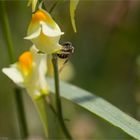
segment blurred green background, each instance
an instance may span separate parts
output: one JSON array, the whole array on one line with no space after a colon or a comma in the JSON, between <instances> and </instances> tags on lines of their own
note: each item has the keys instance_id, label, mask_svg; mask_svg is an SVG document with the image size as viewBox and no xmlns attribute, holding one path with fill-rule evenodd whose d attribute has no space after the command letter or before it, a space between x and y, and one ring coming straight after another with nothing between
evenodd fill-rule
<instances>
[{"instance_id":1,"label":"blurred green background","mask_svg":"<svg viewBox=\"0 0 140 140\"><path fill-rule=\"evenodd\" d=\"M90 91L102 97L128 114L140 121L140 46L140 1L126 0L116 0L112 1L106 0L96 1L92 0L86 1L81 0L76 11L76 22L78 33L74 33L71 25L69 11L69 2L67 1L59 3L52 13L53 17L65 33L62 37L60 42L71 41L75 48L75 52L70 61L73 63L75 71L74 77L71 81L71 83ZM6 11L7 9L13 39L16 59L25 50L29 49L31 43L23 39L26 35L27 29L31 16L31 8L27 7L27 1L19 0L12 0L10 1L6 1ZM18 138L18 127L14 105L13 89L14 85L0 70L0 86L1 84L0 93L0 137ZM93 132L93 138L98 139L133 139L119 129L114 127L103 120L76 107L68 102L64 101L64 110L67 118L74 120L69 122L68 122L75 133L75 130L74 126L78 121L74 121L78 118L82 120L89 120L93 123L91 128ZM29 130L32 135L41 136L43 132L38 116L30 100L25 93L23 94ZM9 65L9 60L4 37L2 32L1 19L0 22L0 69ZM46 7L49 11L53 1L46 0ZM71 122L75 122L73 126Z\"/></svg>"}]
</instances>

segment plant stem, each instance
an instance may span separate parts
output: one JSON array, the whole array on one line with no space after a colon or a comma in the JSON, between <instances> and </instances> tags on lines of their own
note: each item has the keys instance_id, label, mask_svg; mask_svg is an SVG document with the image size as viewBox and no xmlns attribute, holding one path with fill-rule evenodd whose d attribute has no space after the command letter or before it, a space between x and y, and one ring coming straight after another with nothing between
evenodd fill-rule
<instances>
[{"instance_id":1,"label":"plant stem","mask_svg":"<svg viewBox=\"0 0 140 140\"><path fill-rule=\"evenodd\" d=\"M5 39L8 52L9 58L10 63L13 63L15 58L14 55L15 57L14 53L14 49L13 45L12 40L10 29L8 18L7 13L5 8L6 6L5 5L5 1L1 0L0 2L0 6L1 12L0 13L2 24L3 34Z\"/></svg>"},{"instance_id":2,"label":"plant stem","mask_svg":"<svg viewBox=\"0 0 140 140\"><path fill-rule=\"evenodd\" d=\"M15 87L15 92L14 96L15 94L16 105L17 113L19 124L20 137L22 138L26 138L28 135L28 131L26 123L25 114L24 116L25 112L24 107L22 99L22 96L21 89L17 87Z\"/></svg>"},{"instance_id":3,"label":"plant stem","mask_svg":"<svg viewBox=\"0 0 140 140\"><path fill-rule=\"evenodd\" d=\"M67 129L67 128L64 121L62 111L61 100L60 95L59 82L59 78L58 65L57 58L57 54L53 54L52 57L52 62L54 70L54 74L55 86L55 96L56 108L56 112L58 116L61 126L62 129L67 138L71 140L72 138L68 130Z\"/></svg>"},{"instance_id":4,"label":"plant stem","mask_svg":"<svg viewBox=\"0 0 140 140\"><path fill-rule=\"evenodd\" d=\"M53 4L49 11L49 13L53 13L52 12L56 6L58 4L59 0L56 0Z\"/></svg>"},{"instance_id":5,"label":"plant stem","mask_svg":"<svg viewBox=\"0 0 140 140\"><path fill-rule=\"evenodd\" d=\"M49 134L48 129L49 131L48 127L48 123L47 108L47 104L45 98L45 97L43 94L40 98L33 101L34 102L39 115L44 128L45 137L48 138L49 138Z\"/></svg>"},{"instance_id":6,"label":"plant stem","mask_svg":"<svg viewBox=\"0 0 140 140\"><path fill-rule=\"evenodd\" d=\"M10 63L14 63L15 57L14 53L14 49L12 40L12 36L10 30L9 22L7 14L5 7L6 7L5 2L6 1L0 0L0 7L1 11L0 14L0 18L2 22L3 35L5 39L5 42L7 47L9 59ZM20 135L21 138L26 138L28 134L27 127L26 123L24 110L22 98L21 91L20 89L16 87L14 91L15 104L17 111L17 115L19 123Z\"/></svg>"}]
</instances>

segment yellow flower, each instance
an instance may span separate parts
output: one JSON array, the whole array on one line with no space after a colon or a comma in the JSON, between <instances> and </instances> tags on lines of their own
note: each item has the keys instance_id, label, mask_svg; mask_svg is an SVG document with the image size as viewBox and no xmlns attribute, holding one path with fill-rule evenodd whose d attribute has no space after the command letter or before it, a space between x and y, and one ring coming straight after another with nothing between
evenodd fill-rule
<instances>
[{"instance_id":1,"label":"yellow flower","mask_svg":"<svg viewBox=\"0 0 140 140\"><path fill-rule=\"evenodd\" d=\"M27 37L24 38L30 40L31 40L34 45L41 51L46 53L49 54L59 51L62 47L59 43L60 37L60 36L65 33L62 32L57 24L47 12L40 8L39 10L35 12L32 16L31 23L29 25L27 33Z\"/></svg>"},{"instance_id":2,"label":"yellow flower","mask_svg":"<svg viewBox=\"0 0 140 140\"><path fill-rule=\"evenodd\" d=\"M31 47L30 51L27 51L22 54L19 58L18 63L17 61L14 65L13 63L9 68L4 68L2 69L3 73L4 73L15 83L19 86L20 86L26 89L30 96L35 99L39 97L43 94L48 94L48 86L46 80L45 75L47 71L46 62L46 55L44 54L38 54L37 51L39 50L37 50L34 45L33 47Z\"/></svg>"},{"instance_id":3,"label":"yellow flower","mask_svg":"<svg viewBox=\"0 0 140 140\"><path fill-rule=\"evenodd\" d=\"M38 0L29 0L28 2L28 6L32 5L32 12L34 12L35 11Z\"/></svg>"}]
</instances>

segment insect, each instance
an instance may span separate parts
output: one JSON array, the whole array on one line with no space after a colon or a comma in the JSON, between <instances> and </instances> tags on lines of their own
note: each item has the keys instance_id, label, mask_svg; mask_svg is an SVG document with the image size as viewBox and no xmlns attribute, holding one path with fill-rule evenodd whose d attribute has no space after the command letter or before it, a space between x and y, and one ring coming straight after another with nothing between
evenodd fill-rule
<instances>
[{"instance_id":1,"label":"insect","mask_svg":"<svg viewBox=\"0 0 140 140\"><path fill-rule=\"evenodd\" d=\"M65 59L63 66L60 68L59 72L61 72L65 64L68 62L69 58L71 55L72 54L74 53L74 47L73 47L71 42L66 42L62 44L63 47L62 48L59 54L58 52L57 55L60 59Z\"/></svg>"},{"instance_id":2,"label":"insect","mask_svg":"<svg viewBox=\"0 0 140 140\"><path fill-rule=\"evenodd\" d=\"M64 65L68 62L69 58L74 52L74 47L73 47L71 42L66 42L62 44L62 50L61 48L60 52L56 53L58 58L65 60L64 61L63 65L60 67L59 72L61 72L64 67ZM40 54L46 54L44 52L40 51L37 52Z\"/></svg>"},{"instance_id":3,"label":"insect","mask_svg":"<svg viewBox=\"0 0 140 140\"><path fill-rule=\"evenodd\" d=\"M61 49L60 53L57 53L57 56L62 59L66 59L67 58L72 54L74 53L74 47L73 47L71 42L66 42L62 44L63 48Z\"/></svg>"}]
</instances>

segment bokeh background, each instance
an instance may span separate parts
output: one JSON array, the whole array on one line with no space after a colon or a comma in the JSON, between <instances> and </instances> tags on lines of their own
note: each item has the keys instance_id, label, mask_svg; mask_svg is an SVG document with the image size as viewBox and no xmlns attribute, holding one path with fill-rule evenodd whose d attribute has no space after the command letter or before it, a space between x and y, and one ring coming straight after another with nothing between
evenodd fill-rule
<instances>
[{"instance_id":1,"label":"bokeh background","mask_svg":"<svg viewBox=\"0 0 140 140\"><path fill-rule=\"evenodd\" d=\"M71 59L74 69L74 75L70 82L78 86L94 93L97 95L102 97L128 114L140 121L140 0L99 0L101 1L93 0L81 0L76 11L76 23L78 32L74 33L71 25L69 11L69 1L59 3L52 13L53 18L54 18L65 33L62 37L60 42L71 41L75 48L75 52L72 56ZM99 139L126 139L131 140L133 139L119 129L114 127L98 117L90 114L64 100L63 104L64 114L66 114L66 118L70 119L68 123L73 134L78 139L79 137ZM13 39L16 59L25 50L29 49L31 43L23 39L26 35L27 29L31 16L31 8L27 7L27 1L19 0L10 0L6 2L6 10L7 10ZM18 127L14 105L15 103L13 93L14 84L0 71L0 137L18 138ZM26 94L23 94L25 108L27 113L26 114L29 130L31 135L39 137L43 135L42 127L39 118L31 101ZM2 31L1 20L0 21L0 69L9 65L9 60L6 46ZM50 0L46 1L46 7L49 11L53 1ZM87 136L81 136L84 131Z\"/></svg>"}]
</instances>

